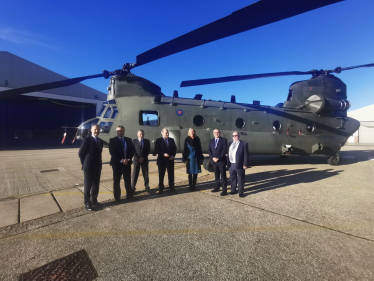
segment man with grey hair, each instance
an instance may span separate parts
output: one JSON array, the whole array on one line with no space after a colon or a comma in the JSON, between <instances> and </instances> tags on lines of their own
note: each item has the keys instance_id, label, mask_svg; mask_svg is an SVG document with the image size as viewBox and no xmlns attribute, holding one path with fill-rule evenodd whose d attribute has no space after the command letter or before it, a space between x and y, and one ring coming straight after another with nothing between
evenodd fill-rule
<instances>
[{"instance_id":1,"label":"man with grey hair","mask_svg":"<svg viewBox=\"0 0 374 281\"><path fill-rule=\"evenodd\" d=\"M111 155L110 165L112 166L113 174L113 189L114 197L117 203L120 203L121 194L121 190L120 185L121 177L123 176L126 192L126 199L133 199L133 191L131 187L131 167L133 155L133 148L132 139L124 137L125 133L125 128L122 126L117 126L116 130L117 136L109 140L109 151Z\"/></svg>"},{"instance_id":2,"label":"man with grey hair","mask_svg":"<svg viewBox=\"0 0 374 281\"><path fill-rule=\"evenodd\" d=\"M157 162L159 174L159 194L163 194L164 184L164 178L166 170L168 171L168 179L170 191L175 192L174 183L174 158L176 154L177 148L175 142L173 138L169 138L169 130L165 128L161 130L162 137L156 140L155 147L155 152L158 156L157 158Z\"/></svg>"},{"instance_id":3,"label":"man with grey hair","mask_svg":"<svg viewBox=\"0 0 374 281\"><path fill-rule=\"evenodd\" d=\"M145 190L150 194L149 179L149 163L148 158L150 151L150 142L148 139L144 139L144 131L140 129L137 133L138 138L133 140L134 152L133 168L132 181L132 187L133 191L135 191L140 169L141 166L144 182Z\"/></svg>"},{"instance_id":4,"label":"man with grey hair","mask_svg":"<svg viewBox=\"0 0 374 281\"><path fill-rule=\"evenodd\" d=\"M100 178L101 174L102 164L102 157L103 141L98 137L100 133L100 126L96 124L91 127L91 131L92 135L84 139L83 140L78 154L82 165L82 169L84 172L84 202L86 210L91 211L93 207L98 204L97 199L99 191Z\"/></svg>"},{"instance_id":5,"label":"man with grey hair","mask_svg":"<svg viewBox=\"0 0 374 281\"><path fill-rule=\"evenodd\" d=\"M237 193L236 189L238 184L239 197L244 197L245 173L245 169L247 169L248 161L248 144L245 142L240 140L240 132L234 131L232 135L233 141L229 143L229 147L228 154L229 161L228 165L230 174L231 184L231 190L230 195L233 195Z\"/></svg>"}]
</instances>

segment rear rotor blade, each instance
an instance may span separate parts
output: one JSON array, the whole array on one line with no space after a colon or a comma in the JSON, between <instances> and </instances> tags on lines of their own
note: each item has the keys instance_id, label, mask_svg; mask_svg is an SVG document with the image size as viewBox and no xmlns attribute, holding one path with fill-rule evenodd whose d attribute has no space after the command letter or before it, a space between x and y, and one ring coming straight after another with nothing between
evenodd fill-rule
<instances>
[{"instance_id":1,"label":"rear rotor blade","mask_svg":"<svg viewBox=\"0 0 374 281\"><path fill-rule=\"evenodd\" d=\"M262 26L275 22L325 6L335 3L340 2L345 0L261 0L234 12L230 15L213 22L174 39L145 52L137 56L136 61L136 67L176 53L189 49L217 40L236 34Z\"/></svg>"},{"instance_id":2,"label":"rear rotor blade","mask_svg":"<svg viewBox=\"0 0 374 281\"><path fill-rule=\"evenodd\" d=\"M306 72L296 71L291 71L289 72L280 72L272 73L256 74L248 75L230 76L214 78L191 80L182 81L180 87L186 87L202 85L220 83L236 81L255 79L261 78L274 77L284 76L297 75L302 75L311 74L311 72L310 71Z\"/></svg>"},{"instance_id":3,"label":"rear rotor blade","mask_svg":"<svg viewBox=\"0 0 374 281\"><path fill-rule=\"evenodd\" d=\"M103 73L101 74L92 75L88 76L80 77L53 82L31 86L2 91L0 93L0 99L2 98L6 98L13 97L18 95L32 92L36 92L57 88L69 86L79 83L87 79L95 78L100 77L107 75L107 73Z\"/></svg>"},{"instance_id":4,"label":"rear rotor blade","mask_svg":"<svg viewBox=\"0 0 374 281\"><path fill-rule=\"evenodd\" d=\"M342 71L353 69L364 67L374 67L374 63L372 63L370 64L360 65L356 66L341 68L340 67L336 68L333 72L337 73L341 73L339 72Z\"/></svg>"}]
</instances>

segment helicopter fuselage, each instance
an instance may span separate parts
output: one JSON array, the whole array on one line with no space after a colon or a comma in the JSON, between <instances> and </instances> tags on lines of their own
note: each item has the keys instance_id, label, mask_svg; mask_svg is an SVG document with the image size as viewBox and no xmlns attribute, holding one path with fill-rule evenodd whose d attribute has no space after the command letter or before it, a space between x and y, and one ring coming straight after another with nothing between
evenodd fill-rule
<instances>
[{"instance_id":1,"label":"helicopter fuselage","mask_svg":"<svg viewBox=\"0 0 374 281\"><path fill-rule=\"evenodd\" d=\"M93 124L98 124L102 126L100 136L107 146L110 139L116 135L116 126L124 126L128 137L135 138L138 130L143 130L147 139L151 141L151 149L153 153L155 140L161 136L161 130L166 127L177 145L178 152L182 152L189 128L194 128L202 143L203 152L207 152L209 140L213 137L213 128L219 128L222 136L230 140L233 131L238 131L241 135L240 139L248 143L249 154L312 155L332 155L337 153L348 139L359 127L359 122L351 118L330 112L317 114L305 108L299 109L207 100L203 100L199 97L194 99L164 96L158 86L147 80L137 76L112 77L108 95L108 101L104 103L103 108L95 119L89 120L81 125L79 137L84 137L83 127L88 134L88 128ZM90 125L84 128L84 124Z\"/></svg>"}]
</instances>

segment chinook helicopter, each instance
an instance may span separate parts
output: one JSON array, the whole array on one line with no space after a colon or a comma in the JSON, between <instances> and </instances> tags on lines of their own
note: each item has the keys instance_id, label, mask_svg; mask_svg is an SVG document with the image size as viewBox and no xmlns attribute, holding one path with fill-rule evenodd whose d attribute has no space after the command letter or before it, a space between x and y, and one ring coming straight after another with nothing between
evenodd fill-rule
<instances>
[{"instance_id":1,"label":"chinook helicopter","mask_svg":"<svg viewBox=\"0 0 374 281\"><path fill-rule=\"evenodd\" d=\"M233 131L240 131L241 139L249 143L249 154L304 155L328 155L328 163L336 166L339 162L339 151L346 141L359 127L359 122L348 117L346 113L350 106L346 91L346 84L331 74L354 68L374 66L374 64L330 70L314 70L306 72L297 71L226 77L186 81L182 82L181 87L268 77L291 75L312 75L311 79L292 84L286 101L274 107L261 105L258 101L251 104L237 103L234 94L229 102L206 100L200 94L192 98L181 98L175 90L172 96L166 96L161 92L161 88L152 82L131 73L132 69L164 57L245 31L282 20L308 11L339 2L344 0L262 0L234 12L227 16L156 47L137 56L136 63L125 63L123 68L112 72L104 71L100 74L75 78L0 92L0 97L10 97L26 93L73 85L88 79L100 77L110 78L107 101L103 103L102 107L95 118L85 121L77 127L76 138L79 140L89 136L91 126L98 123L101 127L101 137L107 147L110 138L116 136L116 127L120 125L126 127L126 136L135 136L139 129L144 130L147 138L151 140L151 151L154 151L155 140L161 136L161 128L168 128L171 137L175 139L179 153L182 152L184 140L190 127L194 127L202 142L203 152L207 152L208 144L214 128L220 128L222 137L229 137ZM206 159L203 166L207 170L212 171L211 163Z\"/></svg>"}]
</instances>

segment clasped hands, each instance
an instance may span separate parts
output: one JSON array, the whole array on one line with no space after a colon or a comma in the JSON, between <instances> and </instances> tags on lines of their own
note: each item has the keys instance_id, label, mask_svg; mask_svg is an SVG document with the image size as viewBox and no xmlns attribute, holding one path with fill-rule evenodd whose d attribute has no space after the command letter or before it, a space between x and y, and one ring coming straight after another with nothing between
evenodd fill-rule
<instances>
[{"instance_id":1,"label":"clasped hands","mask_svg":"<svg viewBox=\"0 0 374 281\"><path fill-rule=\"evenodd\" d=\"M169 157L169 160L173 160L174 158L175 157L168 155L170 154L165 153L164 156L165 157Z\"/></svg>"}]
</instances>

